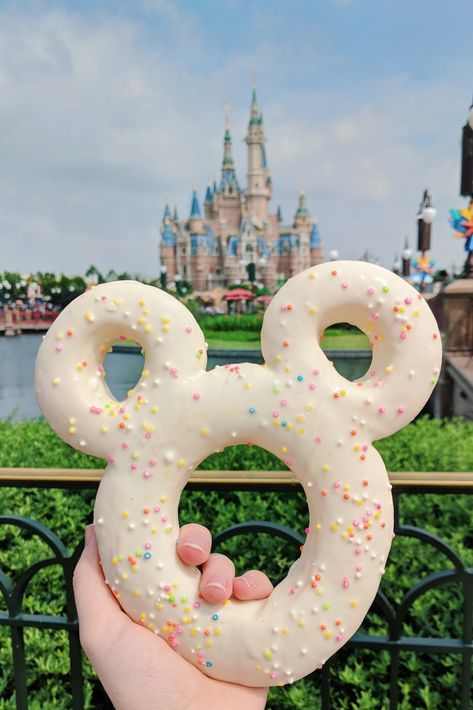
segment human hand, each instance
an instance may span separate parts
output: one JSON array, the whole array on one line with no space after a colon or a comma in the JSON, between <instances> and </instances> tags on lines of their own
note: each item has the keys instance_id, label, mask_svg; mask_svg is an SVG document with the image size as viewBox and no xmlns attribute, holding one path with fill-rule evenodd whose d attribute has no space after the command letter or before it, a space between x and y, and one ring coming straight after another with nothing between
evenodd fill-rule
<instances>
[{"instance_id":1,"label":"human hand","mask_svg":"<svg viewBox=\"0 0 473 710\"><path fill-rule=\"evenodd\" d=\"M209 678L187 662L160 637L132 621L122 610L110 589L105 583L99 560L95 531L92 525L86 529L85 546L74 573L73 583L79 622L81 644L116 710L219 710L223 708L227 710L262 710L266 704L267 688L250 688ZM262 572L252 570L237 578L232 561L223 555L211 553L211 536L207 528L194 524L181 527L177 551L182 561L187 565L202 566L200 592L208 603L221 604L232 595L241 600L259 599L269 596L273 585Z\"/></svg>"}]
</instances>

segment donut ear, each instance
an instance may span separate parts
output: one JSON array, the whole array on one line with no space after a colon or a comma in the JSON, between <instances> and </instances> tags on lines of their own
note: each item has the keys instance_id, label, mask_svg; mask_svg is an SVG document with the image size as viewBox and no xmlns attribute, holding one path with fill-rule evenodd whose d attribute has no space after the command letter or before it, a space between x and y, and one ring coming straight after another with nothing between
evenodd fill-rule
<instances>
[{"instance_id":1,"label":"donut ear","mask_svg":"<svg viewBox=\"0 0 473 710\"><path fill-rule=\"evenodd\" d=\"M400 429L416 416L426 403L437 380L441 363L441 339L436 321L428 305L419 293L404 280L384 268L368 263L342 261L323 264L305 271L290 279L275 296L267 310L262 328L262 350L266 363L282 378L287 378L289 372L312 378L317 388L317 397L320 405L337 407L340 414L348 409L351 416L361 414L374 439L381 438ZM366 374L354 383L337 372L320 347L319 340L327 326L342 322L355 325L369 337L372 356L371 364Z\"/></svg>"},{"instance_id":2,"label":"donut ear","mask_svg":"<svg viewBox=\"0 0 473 710\"><path fill-rule=\"evenodd\" d=\"M141 401L147 388L159 387L160 395L165 400L167 389L176 379L192 375L206 368L206 347L202 331L189 310L178 301L160 289L130 281L122 281L100 285L81 295L62 311L45 336L37 357L35 383L37 400L45 417L58 434L73 447L92 455L107 459L113 446L118 424L116 415L135 405L137 397ZM116 341L132 339L141 345L145 354L145 364L140 380L124 402L118 402L107 386L103 364L106 353Z\"/></svg>"}]
</instances>

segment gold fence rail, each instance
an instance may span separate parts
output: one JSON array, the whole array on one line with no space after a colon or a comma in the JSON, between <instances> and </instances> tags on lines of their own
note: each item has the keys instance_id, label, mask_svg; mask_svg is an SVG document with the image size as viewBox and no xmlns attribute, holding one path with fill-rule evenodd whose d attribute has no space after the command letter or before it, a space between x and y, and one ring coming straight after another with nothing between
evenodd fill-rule
<instances>
[{"instance_id":1,"label":"gold fence rail","mask_svg":"<svg viewBox=\"0 0 473 710\"><path fill-rule=\"evenodd\" d=\"M299 486L299 480L288 471L195 470L188 483L201 487L233 488L237 486L261 488L275 487L279 488ZM49 486L62 485L97 486L103 474L103 469L55 469L33 468L0 468L0 485L24 486L29 484L33 486L38 485ZM440 488L459 489L473 488L473 472L389 472L388 476L393 488L426 488L431 489Z\"/></svg>"}]
</instances>

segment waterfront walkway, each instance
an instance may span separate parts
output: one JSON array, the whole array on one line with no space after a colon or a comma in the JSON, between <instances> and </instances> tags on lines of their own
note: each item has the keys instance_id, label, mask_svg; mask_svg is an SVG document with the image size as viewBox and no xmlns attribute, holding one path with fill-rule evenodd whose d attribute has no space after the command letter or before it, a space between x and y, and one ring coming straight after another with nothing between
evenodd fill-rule
<instances>
[{"instance_id":1,"label":"waterfront walkway","mask_svg":"<svg viewBox=\"0 0 473 710\"><path fill-rule=\"evenodd\" d=\"M14 336L20 334L24 331L42 332L47 331L52 322L55 320L58 314L57 312L45 312L38 310L21 310L17 309L13 310L7 308L0 313L0 333L4 333L7 336Z\"/></svg>"}]
</instances>

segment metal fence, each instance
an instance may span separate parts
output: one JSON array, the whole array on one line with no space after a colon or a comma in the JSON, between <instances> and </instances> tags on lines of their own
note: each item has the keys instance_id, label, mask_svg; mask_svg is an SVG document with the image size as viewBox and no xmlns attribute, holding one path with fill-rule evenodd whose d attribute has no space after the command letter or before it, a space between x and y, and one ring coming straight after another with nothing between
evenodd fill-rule
<instances>
[{"instance_id":1,"label":"metal fence","mask_svg":"<svg viewBox=\"0 0 473 710\"><path fill-rule=\"evenodd\" d=\"M394 607L383 592L379 591L372 608L387 624L388 633L384 636L357 633L347 644L347 648L386 651L390 654L390 686L389 709L397 710L399 701L400 654L406 651L431 654L456 654L461 668L461 679L458 700L450 697L448 708L470 709L473 643L473 569L466 567L454 550L437 536L411 525L400 524L399 514L403 496L410 493L473 493L473 473L399 473L390 475L395 508L395 531L397 536L417 539L441 552L453 567L429 575L410 588L399 605ZM78 626L72 588L72 574L81 549L69 552L56 534L37 522L20 516L0 515L0 526L16 526L38 536L50 548L50 556L29 567L13 582L0 568L0 599L3 594L5 611L0 611L0 625L10 628L12 644L12 665L17 708L23 710L28 709L28 683L24 629L31 628L67 631L69 640L70 678L73 710L83 710L84 704L82 656L79 641ZM460 638L441 638L404 635L404 623L415 601L430 590L452 583L459 584L462 594L463 631ZM287 472L197 471L189 484L190 489L281 491L285 492L297 490L297 481ZM61 565L64 574L66 601L64 616L24 613L23 599L29 583L38 572L52 565ZM81 470L0 469L0 485L38 487L95 488L102 472ZM214 538L214 547L235 536L245 534L268 533L284 540L296 550L305 540L295 531L274 523L253 521L235 525L216 534ZM321 710L334 710L331 695L331 676L338 660L337 655L311 676L321 690ZM101 707L107 707L107 700L104 695Z\"/></svg>"}]
</instances>

